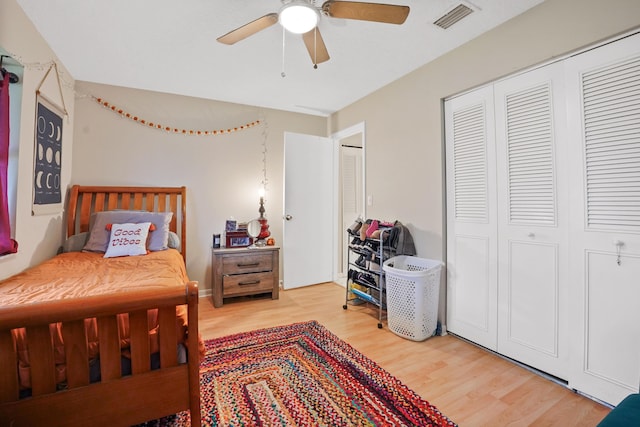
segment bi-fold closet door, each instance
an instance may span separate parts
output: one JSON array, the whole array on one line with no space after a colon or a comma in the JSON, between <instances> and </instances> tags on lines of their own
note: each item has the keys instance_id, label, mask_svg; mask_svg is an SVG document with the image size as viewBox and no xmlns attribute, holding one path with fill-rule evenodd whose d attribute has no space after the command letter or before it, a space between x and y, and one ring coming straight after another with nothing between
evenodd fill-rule
<instances>
[{"instance_id":1,"label":"bi-fold closet door","mask_svg":"<svg viewBox=\"0 0 640 427\"><path fill-rule=\"evenodd\" d=\"M567 379L568 343L568 288L568 176L566 168L567 150L565 103L562 66L556 63L498 83L494 85L497 173L496 187L498 208L498 352L561 378Z\"/></svg>"},{"instance_id":2,"label":"bi-fold closet door","mask_svg":"<svg viewBox=\"0 0 640 427\"><path fill-rule=\"evenodd\" d=\"M562 378L567 378L567 287L560 284L566 281L568 261L567 175L559 172L559 164L566 162L565 101L562 89L563 69L555 64L476 90L445 102L447 150L448 319L447 329L488 348Z\"/></svg>"},{"instance_id":3,"label":"bi-fold closet door","mask_svg":"<svg viewBox=\"0 0 640 427\"><path fill-rule=\"evenodd\" d=\"M599 399L615 405L630 393L638 393L640 382L640 35L637 34L565 60L567 88L570 153L571 258L570 307L572 361L571 365L570 386Z\"/></svg>"},{"instance_id":4,"label":"bi-fold closet door","mask_svg":"<svg viewBox=\"0 0 640 427\"><path fill-rule=\"evenodd\" d=\"M640 380L640 164L640 35L635 35L572 57L489 85L445 101L447 182L447 328L460 336L567 381L570 387L614 405L630 393L637 392Z\"/></svg>"},{"instance_id":5,"label":"bi-fold closet door","mask_svg":"<svg viewBox=\"0 0 640 427\"><path fill-rule=\"evenodd\" d=\"M447 329L492 350L497 350L497 228L495 128L494 124L493 87L485 87L445 102L446 172L447 194Z\"/></svg>"}]
</instances>

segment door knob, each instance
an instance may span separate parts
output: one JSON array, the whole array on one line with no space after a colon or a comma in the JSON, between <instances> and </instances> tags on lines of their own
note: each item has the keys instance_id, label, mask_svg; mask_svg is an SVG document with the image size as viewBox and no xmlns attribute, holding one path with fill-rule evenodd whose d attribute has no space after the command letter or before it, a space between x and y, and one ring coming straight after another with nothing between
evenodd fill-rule
<instances>
[{"instance_id":1,"label":"door knob","mask_svg":"<svg viewBox=\"0 0 640 427\"><path fill-rule=\"evenodd\" d=\"M291 215L287 214L286 216L285 214L285 220L289 221L290 220L293 218Z\"/></svg>"}]
</instances>

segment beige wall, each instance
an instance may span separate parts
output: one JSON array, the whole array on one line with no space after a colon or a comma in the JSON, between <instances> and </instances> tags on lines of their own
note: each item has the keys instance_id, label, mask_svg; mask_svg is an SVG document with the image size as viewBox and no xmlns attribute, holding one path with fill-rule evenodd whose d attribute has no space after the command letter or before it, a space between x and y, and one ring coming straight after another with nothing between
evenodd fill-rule
<instances>
[{"instance_id":1,"label":"beige wall","mask_svg":"<svg viewBox=\"0 0 640 427\"><path fill-rule=\"evenodd\" d=\"M187 267L190 278L201 283L201 292L209 289L212 234L223 232L225 220L232 216L239 221L247 221L259 217L258 190L263 179L263 143L266 137L267 192L265 209L272 234L278 245L282 240L283 136L285 131L325 136L327 129L327 118L279 111L175 95L79 82L77 87L75 140L73 146L73 168L72 183L104 185L143 185L186 186L188 190L187 223ZM90 95L101 98L141 118L172 127L199 130L225 129L242 125L260 119L264 124L238 132L214 136L186 136L153 129L123 118L98 104Z\"/></svg>"},{"instance_id":2,"label":"beige wall","mask_svg":"<svg viewBox=\"0 0 640 427\"><path fill-rule=\"evenodd\" d=\"M367 208L368 217L387 219L397 219L408 225L416 242L418 256L443 260L445 250L442 100L449 96L586 46L640 25L640 0L548 0L540 5L399 80L347 107L331 117L331 128L334 132L362 121L366 121L367 192L373 195L373 205ZM421 48L428 49L432 40Z\"/></svg>"},{"instance_id":3,"label":"beige wall","mask_svg":"<svg viewBox=\"0 0 640 427\"><path fill-rule=\"evenodd\" d=\"M74 110L73 80L66 70L14 0L1 0L0 5L0 46L7 52L24 65L24 74L20 82L22 95L19 127L9 129L13 135L19 134L18 161L18 184L16 206L15 237L19 244L19 250L17 254L0 257L0 280L53 256L61 244L63 216L62 212L56 214L31 216L35 109L35 92L43 80L51 61L56 61L62 80L62 100L60 95L54 72L51 72L40 89L42 94L61 106L63 100L69 115L63 121L62 173L61 180L62 188L66 188L71 177Z\"/></svg>"},{"instance_id":4,"label":"beige wall","mask_svg":"<svg viewBox=\"0 0 640 427\"><path fill-rule=\"evenodd\" d=\"M257 217L257 190L262 179L262 127L216 137L184 137L146 128L121 118L99 106L88 95L100 96L132 113L172 126L199 129L218 129L245 123L261 118L267 123L267 167L269 183L266 210L275 239L281 244L283 131L326 135L328 121L324 118L178 96L84 83L77 85L76 99L68 83L63 88L69 119L65 121L63 161L63 183L153 185L185 185L189 188L188 270L193 279L208 284L212 233L221 231L225 219L232 215L240 220ZM369 217L402 221L411 228L420 257L444 258L444 201L442 151L442 99L451 95L561 55L640 25L640 2L636 0L547 0L539 6L342 110L330 118L330 131L335 132L362 121L366 122L368 191L373 197L373 205L367 208ZM34 91L46 70L28 66L25 70L20 137L19 191L16 237L20 243L20 254L0 259L0 279L53 255L61 242L63 230L62 215L31 217L31 179L33 152ZM3 0L0 4L0 46L31 64L48 62L54 55L13 0ZM46 88L47 94L55 98L54 86ZM66 82L74 82L68 74L64 74Z\"/></svg>"}]
</instances>

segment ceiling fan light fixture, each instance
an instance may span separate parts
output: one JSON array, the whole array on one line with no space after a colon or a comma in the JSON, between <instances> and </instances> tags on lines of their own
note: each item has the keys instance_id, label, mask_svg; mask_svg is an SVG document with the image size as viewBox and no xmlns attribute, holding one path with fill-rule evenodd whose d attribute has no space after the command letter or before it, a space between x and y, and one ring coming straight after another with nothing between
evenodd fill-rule
<instances>
[{"instance_id":1,"label":"ceiling fan light fixture","mask_svg":"<svg viewBox=\"0 0 640 427\"><path fill-rule=\"evenodd\" d=\"M294 0L281 8L279 15L279 22L287 31L297 34L302 34L310 31L317 26L320 17L317 9L307 2Z\"/></svg>"}]
</instances>

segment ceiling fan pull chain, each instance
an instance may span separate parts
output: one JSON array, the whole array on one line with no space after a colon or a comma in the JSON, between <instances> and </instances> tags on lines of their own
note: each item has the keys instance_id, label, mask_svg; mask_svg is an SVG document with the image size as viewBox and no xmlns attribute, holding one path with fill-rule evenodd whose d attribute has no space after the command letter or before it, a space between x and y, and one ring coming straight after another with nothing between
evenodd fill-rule
<instances>
[{"instance_id":1,"label":"ceiling fan pull chain","mask_svg":"<svg viewBox=\"0 0 640 427\"><path fill-rule=\"evenodd\" d=\"M285 29L283 26L282 31L282 69L281 74L282 78L286 77L285 68Z\"/></svg>"},{"instance_id":2,"label":"ceiling fan pull chain","mask_svg":"<svg viewBox=\"0 0 640 427\"><path fill-rule=\"evenodd\" d=\"M318 32L317 28L318 27L314 28L314 69L316 69L318 68L317 63L317 36Z\"/></svg>"}]
</instances>

